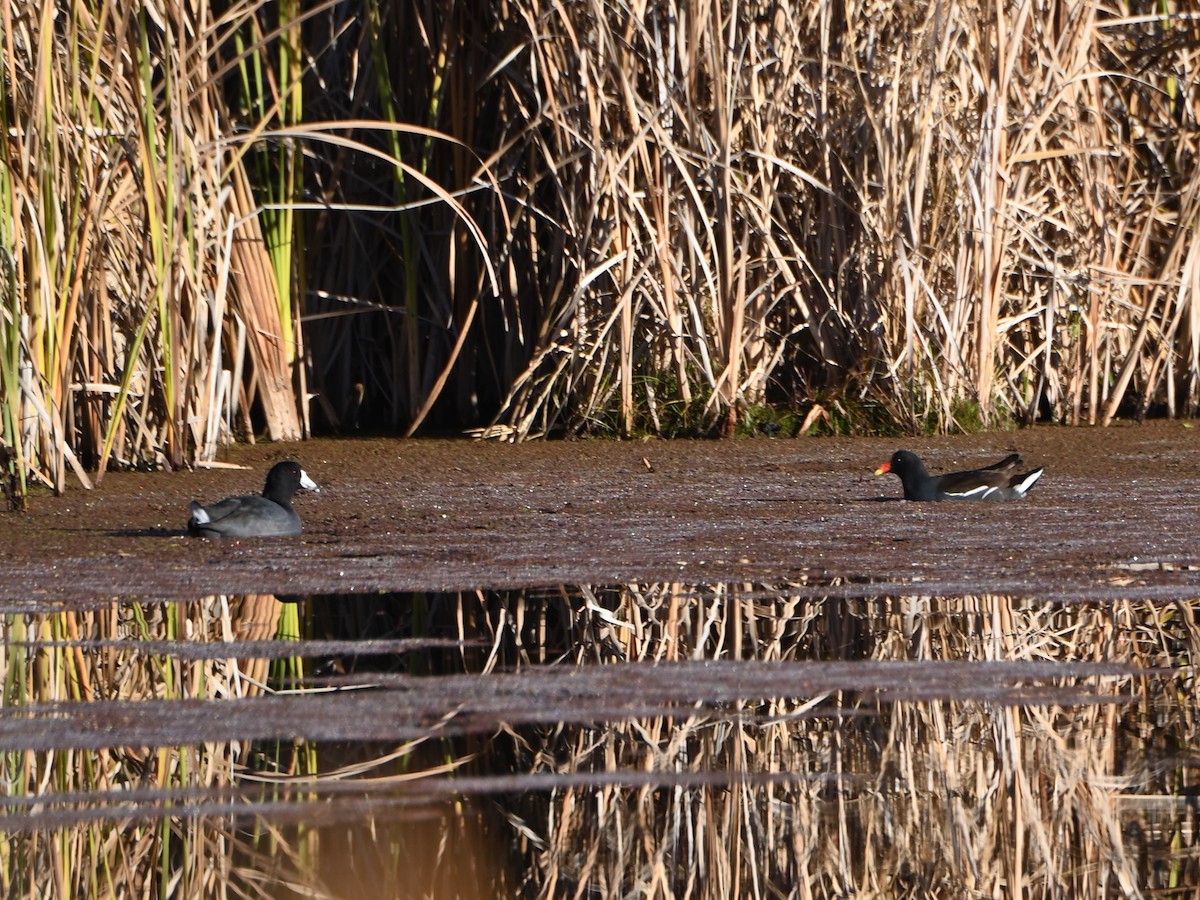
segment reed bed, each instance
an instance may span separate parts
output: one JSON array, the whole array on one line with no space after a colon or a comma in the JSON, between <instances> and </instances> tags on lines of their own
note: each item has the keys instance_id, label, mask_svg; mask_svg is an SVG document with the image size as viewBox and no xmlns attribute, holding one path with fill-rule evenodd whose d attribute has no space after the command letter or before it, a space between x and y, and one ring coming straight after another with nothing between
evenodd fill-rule
<instances>
[{"instance_id":1,"label":"reed bed","mask_svg":"<svg viewBox=\"0 0 1200 900\"><path fill-rule=\"evenodd\" d=\"M1193 790L1183 749L1196 744L1194 603L1033 604L1006 597L821 599L817 585L628 585L535 592L308 598L302 625L307 640L344 641L337 651L292 640L259 656L310 656L304 678L340 673L360 680L475 672L664 670L683 660L848 661L859 674L836 689L793 693L629 718L598 711L592 725L500 723L464 737L437 737L455 709L428 716L424 740L312 745L246 741L234 726L223 741L146 750L24 751L9 747L2 756L10 813L34 814L34 823L9 831L0 867L6 895L282 896L302 886L312 896L1139 896L1196 884L1194 815L1183 800ZM233 699L294 686L295 667L279 669L265 681L262 661L226 659L215 641L260 640L281 630L281 605L273 597L211 598L194 604L138 604L46 616L8 616L3 645L7 709L62 698ZM1004 700L969 699L975 680L905 700L881 691L873 665L953 661L1054 663L1057 682ZM1126 662L1154 672L1096 678L1072 669L1073 663ZM16 805L21 797L39 798L45 816L64 809L58 797L76 797L78 816L36 826L37 806ZM183 652L184 642L208 643L214 653ZM361 794L360 805L337 806L338 797ZM1071 695L1072 685L1090 682L1089 694Z\"/></svg>"},{"instance_id":2,"label":"reed bed","mask_svg":"<svg viewBox=\"0 0 1200 900\"><path fill-rule=\"evenodd\" d=\"M538 131L547 169L571 166L573 192L562 191L565 221L591 225L580 291L564 291L540 351L569 342L570 361L550 352L515 385L510 421L521 431L552 426L556 392L587 399L573 408L575 423L616 410L621 426L662 429L663 411L700 399L706 412L727 418L774 395L800 405L822 397L880 399L893 421L912 428L972 427L1005 419L1109 422L1121 408L1195 410L1195 381L1189 296L1196 168L1180 122L1194 118L1180 90L1191 50L1176 55L1197 23L1185 15L1120 16L1095 4L871 4L811 7L794 15L769 4L740 5L726 16L718 9L665 3L638 9L597 4L533 9L534 100L547 121ZM1178 175L1179 216L1151 199Z\"/></svg>"},{"instance_id":3,"label":"reed bed","mask_svg":"<svg viewBox=\"0 0 1200 900\"><path fill-rule=\"evenodd\" d=\"M444 205L419 205L413 182L356 168L351 150L314 166L331 211L319 220L310 247L331 265L316 273L314 376L325 421L341 429L373 421L410 434L421 425L495 424L494 434L517 438L576 431L682 433L729 431L763 403L778 404L840 427L972 428L1014 421L1110 422L1117 414L1192 414L1197 398L1189 288L1195 268L1187 224L1195 215L1195 110L1188 97L1196 20L1171 2L1142 17L1092 4L854 4L789 13L768 4L541 5L534 3L476 9L374 7L359 21L328 23L340 51L320 57L320 115L331 120L359 116L424 124L460 142L437 151L418 133L391 147L457 196L484 230L500 281L490 285L477 255L460 253L461 231ZM356 204L396 204L387 229L367 228ZM368 80L339 56L375 60ZM336 175L353 170L365 177L339 188ZM478 190L482 170L501 190ZM392 66L402 45L410 68Z\"/></svg>"},{"instance_id":4,"label":"reed bed","mask_svg":"<svg viewBox=\"0 0 1200 900\"><path fill-rule=\"evenodd\" d=\"M294 439L307 431L310 409L323 429L488 427L513 439L581 431L670 434L736 430L767 403L837 428L953 429L1042 420L1107 423L1119 415L1193 415L1200 399L1200 349L1192 295L1197 278L1196 17L1172 0L1142 14L1088 1L820 5L791 14L771 4L548 4L520 4L204 7L83 4L64 11L23 1L5 6L0 124L0 385L4 397L0 439L14 503L30 479L62 491L69 470L85 483L111 465L177 465L209 457L232 435Z\"/></svg>"},{"instance_id":5,"label":"reed bed","mask_svg":"<svg viewBox=\"0 0 1200 900\"><path fill-rule=\"evenodd\" d=\"M87 485L109 466L176 466L214 454L217 442L244 428L254 407L266 434L277 439L297 439L302 433L292 386L294 349L281 323L279 294L245 170L244 147L215 71L225 45L245 22L209 18L209 9L153 8L137 4L50 6L21 3L5 5L3 19L6 98L0 118L1 185L5 288L3 299L3 437L10 473L62 491L68 467Z\"/></svg>"}]
</instances>

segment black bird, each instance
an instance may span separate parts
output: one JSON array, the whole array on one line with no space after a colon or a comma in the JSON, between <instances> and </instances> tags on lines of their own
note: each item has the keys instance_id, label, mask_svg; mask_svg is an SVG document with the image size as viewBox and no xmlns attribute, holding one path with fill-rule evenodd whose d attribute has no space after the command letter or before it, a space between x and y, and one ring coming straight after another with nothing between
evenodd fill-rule
<instances>
[{"instance_id":1,"label":"black bird","mask_svg":"<svg viewBox=\"0 0 1200 900\"><path fill-rule=\"evenodd\" d=\"M195 536L212 537L266 537L299 535L302 529L300 519L291 504L292 496L301 488L313 491L320 490L296 461L285 461L275 465L268 473L262 495L230 497L205 507L196 501L190 503L189 533Z\"/></svg>"},{"instance_id":2,"label":"black bird","mask_svg":"<svg viewBox=\"0 0 1200 900\"><path fill-rule=\"evenodd\" d=\"M1013 454L990 466L975 470L937 475L931 475L916 454L906 450L899 450L874 474L894 473L901 479L905 500L932 501L963 499L984 500L999 500L1020 499L1029 491L1043 474L1043 466L1021 474L1015 472L1023 464L1019 454Z\"/></svg>"}]
</instances>

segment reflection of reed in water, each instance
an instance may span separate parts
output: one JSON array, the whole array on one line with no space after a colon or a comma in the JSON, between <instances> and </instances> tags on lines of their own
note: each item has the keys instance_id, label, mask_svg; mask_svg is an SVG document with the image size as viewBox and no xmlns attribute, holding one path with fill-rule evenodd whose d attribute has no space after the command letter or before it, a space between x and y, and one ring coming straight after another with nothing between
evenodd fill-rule
<instances>
[{"instance_id":1,"label":"reflection of reed in water","mask_svg":"<svg viewBox=\"0 0 1200 900\"><path fill-rule=\"evenodd\" d=\"M950 598L872 596L872 587L835 582L823 585L639 585L377 598L347 597L319 605L313 616L322 626L371 622L370 634L404 633L409 621L421 621L423 633L479 643L424 655L421 671L525 672L524 684L546 712L579 721L594 702L598 724L511 725L498 737L484 743L469 771L526 776L504 809L531 895L550 897L580 889L602 896L726 896L852 893L923 896L1021 891L1069 896L1097 895L1107 883L1126 887L1164 883L1192 865L1180 850L1196 843L1185 822L1166 745L1183 739L1192 701L1163 678L1098 673L1083 665L1105 661L1143 667L1190 661L1196 649L1190 615L1165 617L1146 603L1063 606L988 596ZM808 674L771 693L715 703L681 702L720 666L673 675L672 661L720 659L809 665ZM673 691L679 703L660 714L607 721L596 697L652 705ZM611 669L612 693L570 694L566 686ZM547 664L564 673L560 689L532 685ZM1142 722L1175 722L1172 738ZM1157 745L1163 765L1146 767L1146 752ZM620 670L628 664L631 682L622 688ZM726 782L703 783L714 772Z\"/></svg>"},{"instance_id":2,"label":"reflection of reed in water","mask_svg":"<svg viewBox=\"0 0 1200 900\"><path fill-rule=\"evenodd\" d=\"M587 664L702 658L852 662L862 670L839 689L814 693L797 683L795 696L749 699L719 714L709 711L596 727L568 727L539 743L520 730L531 749L513 764L545 772L599 772L634 769L668 773L737 772L793 773L795 784L638 788L600 784L525 795L521 820L550 822L533 868L546 897L555 885L604 885L600 895L645 891L653 895L742 896L763 892L955 895L1021 890L1070 896L1098 896L1106 885L1163 885L1195 865L1180 852L1196 843L1176 802L1180 772L1166 748L1186 737L1195 702L1162 677L1095 679L1072 673L1071 663L1111 661L1147 667L1188 664L1197 650L1190 605L1168 616L1146 603L1047 605L991 596L949 598L868 596L821 599L819 585L631 585L613 589L498 595L481 604L497 668L520 664L534 646L543 657ZM1052 685L1090 687L1116 704L1028 688L1024 704L968 697L1001 661L1049 667ZM895 703L873 678L873 665L914 664L913 694ZM1161 798L1155 827L1142 827L1128 792ZM941 668L947 660L978 665L977 676ZM1145 765L1146 753L1156 746L1161 764Z\"/></svg>"},{"instance_id":3,"label":"reflection of reed in water","mask_svg":"<svg viewBox=\"0 0 1200 900\"><path fill-rule=\"evenodd\" d=\"M598 896L768 896L791 885L810 893L993 894L1018 884L1025 893L1094 896L1107 884L1146 889L1192 872L1195 836L1179 803L1186 775L1173 755L1193 737L1194 697L1164 674L1144 677L1085 665L1110 662L1187 673L1197 647L1192 604L1033 604L1000 597L873 597L871 584L577 586L550 590L310 598L289 607L303 615L304 641L271 641L281 605L272 597L213 598L197 604L125 604L75 617L75 648L45 645L61 615L28 618L42 645L26 659L85 665L90 697L169 701L161 716L179 724L175 747L146 751L28 751L22 784L47 809L58 808L46 794L83 789L102 818L63 826L80 872L106 867L128 879L154 877L162 860L153 823L119 832L140 851L114 856L118 795L168 817L180 798L137 794L124 786L202 787L166 843L193 851L171 856L170 875L190 884L204 865L236 884L249 859L257 877L297 880L318 890L353 883L371 896L468 883L480 895L561 896L579 889ZM375 688L344 693L276 693L255 656L309 656L308 667ZM135 710L97 730L79 704L53 713L78 717L78 733L131 745L137 738ZM294 735L339 735L316 752L296 752L291 741L254 740L277 720ZM266 819L244 818L245 842L228 829L228 804ZM316 781L282 775L308 763L321 767ZM33 860L48 844L44 838L17 844ZM37 734L60 734L62 721L45 717ZM268 642L264 647L222 646L224 639ZM172 701L214 698L202 711ZM273 840L252 836L269 821Z\"/></svg>"},{"instance_id":4,"label":"reflection of reed in water","mask_svg":"<svg viewBox=\"0 0 1200 900\"><path fill-rule=\"evenodd\" d=\"M235 641L265 641L277 635L284 606L273 594L248 594L230 597L230 619L233 624ZM240 689L237 696L253 697L260 694L267 682L271 660L260 656L237 660L235 675L239 679Z\"/></svg>"},{"instance_id":5,"label":"reflection of reed in water","mask_svg":"<svg viewBox=\"0 0 1200 900\"><path fill-rule=\"evenodd\" d=\"M0 719L6 753L0 760L6 787L2 809L11 851L0 868L6 895L73 897L143 892L184 897L212 896L211 872L228 871L235 852L248 864L267 848L252 840L235 839L227 814L243 804L225 801L223 816L186 815L200 797L230 797L249 752L236 733L224 741L192 742L172 740L172 724L149 710L192 709L197 701L219 705L257 696L266 682L264 660L233 661L226 649L230 641L273 639L281 605L270 595L239 597L215 596L188 603L160 603L138 598L53 612L5 615L1 622L0 662L5 676L5 709L20 709L31 727L16 719ZM40 715L47 724L68 720L64 738L53 738L54 729L37 726Z\"/></svg>"}]
</instances>

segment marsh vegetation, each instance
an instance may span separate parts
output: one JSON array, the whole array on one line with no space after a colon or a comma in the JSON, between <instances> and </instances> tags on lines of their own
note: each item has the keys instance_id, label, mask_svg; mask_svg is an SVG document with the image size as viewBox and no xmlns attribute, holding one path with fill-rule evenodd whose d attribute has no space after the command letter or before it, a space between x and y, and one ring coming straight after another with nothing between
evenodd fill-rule
<instances>
[{"instance_id":1,"label":"marsh vegetation","mask_svg":"<svg viewBox=\"0 0 1200 900\"><path fill-rule=\"evenodd\" d=\"M1087 2L766 4L565 4L15 3L0 8L0 466L10 506L78 481L91 499L1 521L0 890L13 896L729 897L884 895L1135 896L1195 886L1196 599L1190 443L1180 429L1130 453L1089 434L1092 456L1059 452L1020 529L993 509L968 525L887 504L854 481L865 451L836 442L735 468L693 447L560 461L471 449L477 467L361 441L374 480L335 479L326 505L305 511L306 539L278 547L205 547L176 536L186 503L153 472L131 489L125 472L192 468L237 439L465 431L519 442L542 436L954 432L1042 422L1107 425L1120 416L1193 416L1200 400L1197 18L1175 0L1135 9ZM266 589L351 582L356 595L279 598ZM648 577L561 578L561 570L626 571ZM476 591L394 593L406 587L478 585Z\"/></svg>"},{"instance_id":2,"label":"marsh vegetation","mask_svg":"<svg viewBox=\"0 0 1200 900\"><path fill-rule=\"evenodd\" d=\"M491 425L508 438L587 432L678 434L732 431L770 405L790 411L789 428L950 430L1038 420L1104 424L1120 413L1192 415L1200 398L1200 340L1192 304L1198 188L1195 88L1197 20L1172 1L1128 12L1089 2L817 5L790 15L780 6L653 3L638 11L618 4L543 5L333 4L6 5L0 164L0 448L18 501L29 477L62 491L68 470L90 482L111 466L174 466L209 457L233 435L294 439L314 428L403 432Z\"/></svg>"}]
</instances>

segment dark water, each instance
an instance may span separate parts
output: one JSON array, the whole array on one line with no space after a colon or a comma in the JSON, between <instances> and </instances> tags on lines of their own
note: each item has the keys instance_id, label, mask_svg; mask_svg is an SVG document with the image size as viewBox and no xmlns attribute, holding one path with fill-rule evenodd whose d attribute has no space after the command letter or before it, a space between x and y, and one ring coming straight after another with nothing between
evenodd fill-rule
<instances>
[{"instance_id":1,"label":"dark water","mask_svg":"<svg viewBox=\"0 0 1200 900\"><path fill-rule=\"evenodd\" d=\"M559 443L514 446L457 441L323 441L237 450L230 461L247 468L175 473L110 473L96 491L32 499L29 513L0 517L0 597L23 605L127 596L187 600L208 594L318 594L523 588L564 584L787 582L792 585L871 584L876 596L997 594L1063 600L1175 599L1200 595L1200 523L1194 499L1200 495L1200 435L1178 422L1100 429L1037 428L1008 434L904 440L938 470L974 467L1016 450L1047 472L1029 496L1019 503L904 503L896 478L871 474L900 441L873 439ZM188 501L258 491L268 464L282 457L298 457L323 491L296 498L306 532L300 540L210 541L183 538Z\"/></svg>"},{"instance_id":2,"label":"dark water","mask_svg":"<svg viewBox=\"0 0 1200 900\"><path fill-rule=\"evenodd\" d=\"M24 785L5 802L5 828L13 834L80 833L166 820L195 846L227 834L226 860L264 872L276 896L291 896L285 884L302 883L333 896L554 896L583 887L606 896L627 892L657 864L662 895L686 891L695 858L765 889L807 880L816 894L832 893L827 868L849 889L887 877L895 890L973 890L1010 882L1017 866L1034 893L1093 892L1115 877L1146 888L1193 876L1193 795L1185 789L1195 740L1191 667L1195 644L1195 602L1058 603L998 597L811 597L809 586L676 583L418 594L211 597L188 603L125 601L74 613L77 639L42 638L65 614L23 617L29 631L6 645L10 673L20 658L31 673L56 658L83 660L91 697L8 705L0 722L0 747ZM78 778L45 785L63 753L106 763L107 784ZM1107 835L1103 860L1071 837L1066 825ZM703 885L701 897L731 889L725 877Z\"/></svg>"}]
</instances>

